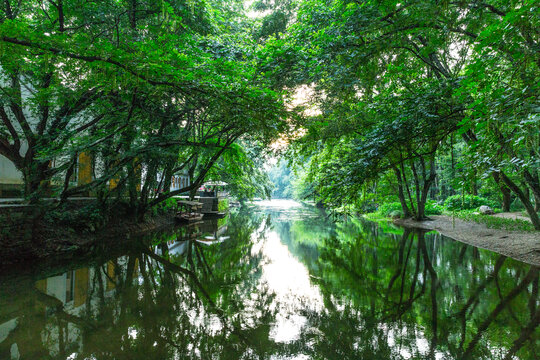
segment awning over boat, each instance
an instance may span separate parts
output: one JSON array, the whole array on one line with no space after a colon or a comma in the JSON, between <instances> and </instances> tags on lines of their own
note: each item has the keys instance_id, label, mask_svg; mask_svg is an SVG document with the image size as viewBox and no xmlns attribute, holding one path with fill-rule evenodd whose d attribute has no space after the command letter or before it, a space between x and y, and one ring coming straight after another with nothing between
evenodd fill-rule
<instances>
[{"instance_id":1,"label":"awning over boat","mask_svg":"<svg viewBox=\"0 0 540 360\"><path fill-rule=\"evenodd\" d=\"M228 184L228 183L221 181L210 181L205 183L204 182L203 186L227 186Z\"/></svg>"}]
</instances>

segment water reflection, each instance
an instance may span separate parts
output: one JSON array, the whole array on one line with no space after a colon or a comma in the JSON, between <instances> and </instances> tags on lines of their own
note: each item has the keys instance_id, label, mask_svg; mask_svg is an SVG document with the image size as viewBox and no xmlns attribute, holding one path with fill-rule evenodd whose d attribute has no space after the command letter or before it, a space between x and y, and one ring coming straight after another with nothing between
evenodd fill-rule
<instances>
[{"instance_id":1,"label":"water reflection","mask_svg":"<svg viewBox=\"0 0 540 360\"><path fill-rule=\"evenodd\" d=\"M406 231L353 219L333 225L319 209L294 203L263 202L233 213L227 218L161 233L142 239L109 260L66 269L55 276L3 280L0 289L0 359L149 359L207 359L309 359L535 359L540 345L538 279L538 268L429 233Z\"/></svg>"}]
</instances>

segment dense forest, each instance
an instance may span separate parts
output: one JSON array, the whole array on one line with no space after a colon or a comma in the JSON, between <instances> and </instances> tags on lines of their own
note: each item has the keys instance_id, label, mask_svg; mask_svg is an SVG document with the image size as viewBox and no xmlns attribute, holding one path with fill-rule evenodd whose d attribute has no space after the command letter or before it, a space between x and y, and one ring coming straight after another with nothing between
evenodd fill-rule
<instances>
[{"instance_id":1,"label":"dense forest","mask_svg":"<svg viewBox=\"0 0 540 360\"><path fill-rule=\"evenodd\" d=\"M174 195L195 192L207 179L220 179L230 184L231 193L241 199L269 196L272 186L270 179L286 175L288 184L281 186L280 196L309 198L333 208L345 207L358 212L372 212L384 206L419 221L443 207L453 210L472 209L485 204L502 211L525 210L535 229L540 230L540 154L539 49L540 9L536 1L434 1L262 0L246 3L239 0L109 0L93 2L82 0L5 0L0 6L0 153L23 174L22 197L46 210L50 205L42 200L55 196L62 203L71 197L92 194L97 200L102 213L121 206L140 219L151 209ZM90 181L74 184L72 180L82 155L93 158ZM171 175L186 170L191 180L188 185L169 192ZM270 155L284 157L278 168L266 173L264 165Z\"/></svg>"}]
</instances>

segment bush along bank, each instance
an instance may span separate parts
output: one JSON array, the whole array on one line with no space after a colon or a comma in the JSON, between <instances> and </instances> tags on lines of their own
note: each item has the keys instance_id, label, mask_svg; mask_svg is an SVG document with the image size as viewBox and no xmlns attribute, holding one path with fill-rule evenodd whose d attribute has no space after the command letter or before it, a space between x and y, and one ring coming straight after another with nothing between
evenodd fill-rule
<instances>
[{"instance_id":1,"label":"bush along bank","mask_svg":"<svg viewBox=\"0 0 540 360\"><path fill-rule=\"evenodd\" d=\"M173 200L162 203L152 209L142 220L131 212L128 204L118 203L114 206L100 207L96 201L76 200L59 205L49 204L42 208L35 206L18 205L0 208L0 254L3 258L2 265L30 259L44 258L58 254L79 253L84 252L91 245L104 239L117 242L143 232L174 225L175 204Z\"/></svg>"},{"instance_id":2,"label":"bush along bank","mask_svg":"<svg viewBox=\"0 0 540 360\"><path fill-rule=\"evenodd\" d=\"M512 231L535 231L534 226L528 221L520 219L497 217L490 214L483 214L479 211L481 207L487 207L495 214L502 213L501 209L497 207L497 202L491 200L480 196L470 195L454 195L447 198L444 202L438 203L430 199L426 203L426 216L442 215L467 221L483 224L488 228ZM368 219L404 219L401 203L397 202L389 202L380 204L376 211L365 214ZM524 216L526 219L526 212Z\"/></svg>"}]
</instances>

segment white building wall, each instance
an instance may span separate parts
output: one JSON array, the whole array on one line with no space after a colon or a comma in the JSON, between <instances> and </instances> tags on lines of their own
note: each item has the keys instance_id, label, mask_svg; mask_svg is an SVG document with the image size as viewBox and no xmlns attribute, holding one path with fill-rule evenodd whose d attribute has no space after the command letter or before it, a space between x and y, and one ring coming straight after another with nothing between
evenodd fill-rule
<instances>
[{"instance_id":1,"label":"white building wall","mask_svg":"<svg viewBox=\"0 0 540 360\"><path fill-rule=\"evenodd\" d=\"M66 298L66 273L62 274L63 275L47 278L47 294L53 296L58 299L65 304Z\"/></svg>"},{"instance_id":2,"label":"white building wall","mask_svg":"<svg viewBox=\"0 0 540 360\"><path fill-rule=\"evenodd\" d=\"M15 318L1 324L0 325L0 343L4 341L7 338L11 331L13 331L17 326L18 322L17 318Z\"/></svg>"},{"instance_id":3,"label":"white building wall","mask_svg":"<svg viewBox=\"0 0 540 360\"><path fill-rule=\"evenodd\" d=\"M31 84L21 77L21 81L22 85L20 90L23 105L22 108L24 115L31 129L35 132L40 120L35 103L35 98L34 89ZM0 155L0 185L5 184L10 185L14 184L19 185L24 183L22 175L16 168L13 163L4 156ZM28 146L23 132L10 109L7 114L10 119L12 124L19 135L21 146L20 152L21 156L25 156ZM70 119L68 127L73 127L85 122L90 115L84 111ZM0 65L0 86L10 87L10 80L3 71Z\"/></svg>"},{"instance_id":4,"label":"white building wall","mask_svg":"<svg viewBox=\"0 0 540 360\"><path fill-rule=\"evenodd\" d=\"M16 184L18 185L23 183L22 174L18 171L13 163L2 155L0 155L0 184Z\"/></svg>"}]
</instances>

